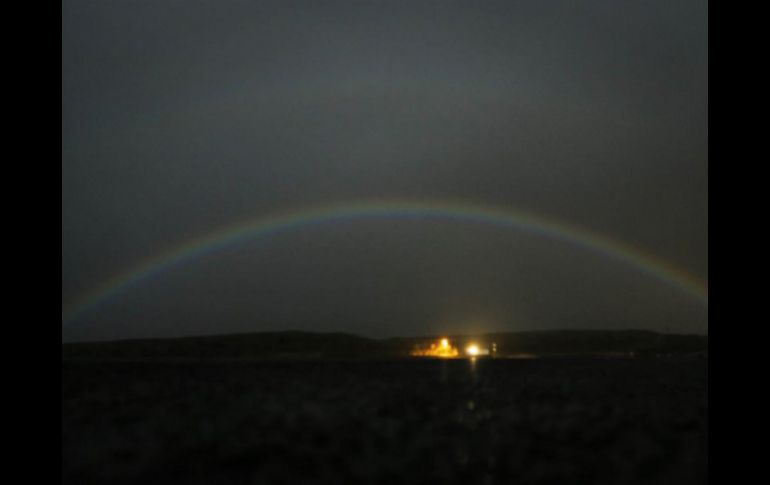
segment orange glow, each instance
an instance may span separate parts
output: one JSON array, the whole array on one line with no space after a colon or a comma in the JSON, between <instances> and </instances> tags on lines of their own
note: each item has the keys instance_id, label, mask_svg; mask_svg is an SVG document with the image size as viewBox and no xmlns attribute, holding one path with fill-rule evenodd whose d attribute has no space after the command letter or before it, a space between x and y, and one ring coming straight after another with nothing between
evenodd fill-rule
<instances>
[{"instance_id":1,"label":"orange glow","mask_svg":"<svg viewBox=\"0 0 770 485\"><path fill-rule=\"evenodd\" d=\"M459 357L459 352L456 347L452 346L448 338L443 338L436 342L431 344L429 348L416 349L410 354L413 356L430 357L451 358Z\"/></svg>"}]
</instances>

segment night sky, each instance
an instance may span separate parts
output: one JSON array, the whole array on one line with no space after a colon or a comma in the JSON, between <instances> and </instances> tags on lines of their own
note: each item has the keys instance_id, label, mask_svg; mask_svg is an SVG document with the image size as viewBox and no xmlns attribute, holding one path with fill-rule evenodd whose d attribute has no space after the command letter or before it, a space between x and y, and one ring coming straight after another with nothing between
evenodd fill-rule
<instances>
[{"instance_id":1,"label":"night sky","mask_svg":"<svg viewBox=\"0 0 770 485\"><path fill-rule=\"evenodd\" d=\"M635 247L706 284L708 277L708 58L707 1L691 1L376 2L145 0L64 0L62 24L62 313L115 276L163 253L229 225L281 212L378 200L492 205L567 223ZM297 329L350 332L372 337L571 328L638 328L674 332L708 333L707 304L684 291L600 253L523 231L448 220L366 219L308 225L250 240L175 266L126 287L62 323L62 340L129 338Z\"/></svg>"}]
</instances>

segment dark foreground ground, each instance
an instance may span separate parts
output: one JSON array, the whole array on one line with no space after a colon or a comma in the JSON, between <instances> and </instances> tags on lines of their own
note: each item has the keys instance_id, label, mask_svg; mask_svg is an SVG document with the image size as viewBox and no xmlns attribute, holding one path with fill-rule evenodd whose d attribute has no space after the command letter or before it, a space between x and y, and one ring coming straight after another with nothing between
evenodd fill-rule
<instances>
[{"instance_id":1,"label":"dark foreground ground","mask_svg":"<svg viewBox=\"0 0 770 485\"><path fill-rule=\"evenodd\" d=\"M694 358L669 359L576 359L447 361L323 362L287 362L109 363L63 362L63 477L66 484L327 484L544 483L565 484L706 483L708 454L707 360Z\"/></svg>"}]
</instances>

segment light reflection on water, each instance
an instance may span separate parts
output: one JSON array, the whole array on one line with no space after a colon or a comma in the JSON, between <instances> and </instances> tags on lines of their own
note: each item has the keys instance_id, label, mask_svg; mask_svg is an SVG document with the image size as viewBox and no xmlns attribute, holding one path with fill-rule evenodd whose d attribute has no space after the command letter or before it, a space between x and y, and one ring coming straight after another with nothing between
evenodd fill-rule
<instances>
[{"instance_id":1,"label":"light reflection on water","mask_svg":"<svg viewBox=\"0 0 770 485\"><path fill-rule=\"evenodd\" d=\"M459 372L464 373L460 360L465 360L469 363L467 368L470 374L471 379L475 382L478 380L478 375L479 371L478 366L478 357L472 357L467 359L436 359L437 363L439 363L439 373L438 380L442 383L448 383L450 379L450 373L454 372L456 374ZM452 371L450 367L455 369Z\"/></svg>"},{"instance_id":2,"label":"light reflection on water","mask_svg":"<svg viewBox=\"0 0 770 485\"><path fill-rule=\"evenodd\" d=\"M442 358L441 365L440 382L444 383L448 382L448 370L449 360L443 359Z\"/></svg>"}]
</instances>

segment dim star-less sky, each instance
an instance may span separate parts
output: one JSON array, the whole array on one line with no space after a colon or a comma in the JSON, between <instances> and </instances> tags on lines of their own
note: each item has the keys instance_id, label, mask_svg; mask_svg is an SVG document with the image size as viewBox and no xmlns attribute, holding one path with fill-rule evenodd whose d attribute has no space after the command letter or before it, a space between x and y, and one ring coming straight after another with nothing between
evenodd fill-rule
<instances>
[{"instance_id":1,"label":"dim star-less sky","mask_svg":"<svg viewBox=\"0 0 770 485\"><path fill-rule=\"evenodd\" d=\"M508 208L571 224L636 247L705 282L708 274L708 21L706 1L347 1L63 0L62 9L62 296L64 309L116 275L162 253L232 224L291 210L375 200L468 203ZM62 326L62 340L87 340L295 329L350 332L374 337L439 333L576 328L638 328L675 332L707 333L707 308L700 300L612 258L527 232L450 221L395 218L309 225L245 242L173 267L127 288Z\"/></svg>"}]
</instances>

